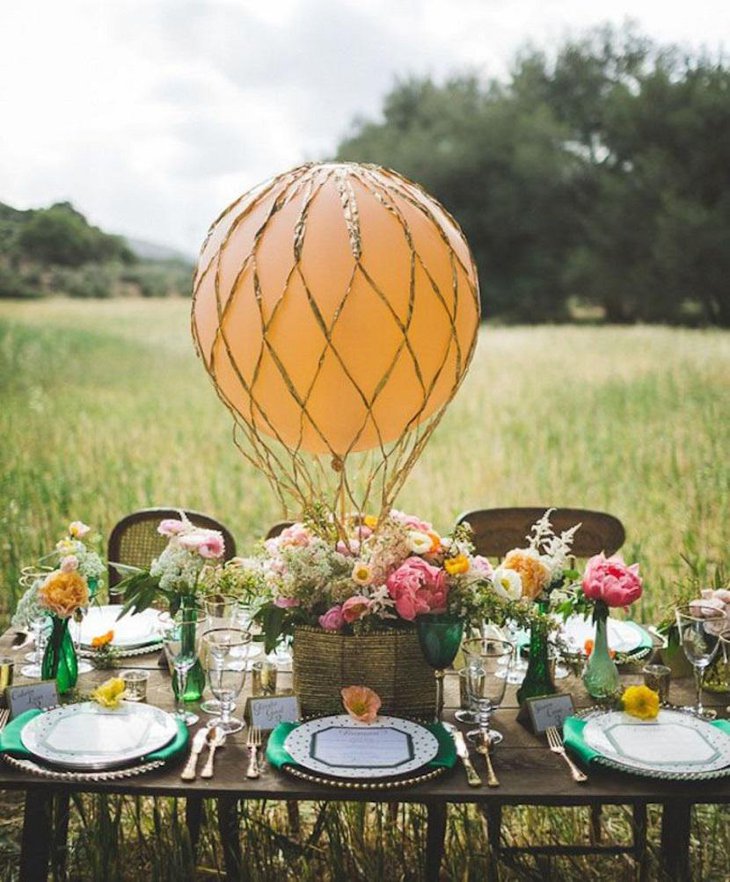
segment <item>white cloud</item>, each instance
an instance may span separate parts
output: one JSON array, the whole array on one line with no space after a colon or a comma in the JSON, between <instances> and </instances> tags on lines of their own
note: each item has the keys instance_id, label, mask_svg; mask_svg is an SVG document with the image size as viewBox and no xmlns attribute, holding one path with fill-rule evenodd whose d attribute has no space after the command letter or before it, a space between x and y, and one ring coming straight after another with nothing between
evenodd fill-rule
<instances>
[{"instance_id":1,"label":"white cloud","mask_svg":"<svg viewBox=\"0 0 730 882\"><path fill-rule=\"evenodd\" d=\"M103 227L195 251L210 221L237 195L263 178L307 159L330 155L356 115L376 116L383 97L398 76L428 73L438 77L473 67L488 76L504 74L515 50L529 39L540 45L554 45L565 36L607 20L618 24L631 16L645 33L661 41L683 41L715 51L730 38L730 5L723 0L705 0L689 6L649 0L618 0L591 5L581 0L248 0L63 0L37 0L22 4L4 4L0 16L0 200L23 207L68 198Z\"/></svg>"}]
</instances>

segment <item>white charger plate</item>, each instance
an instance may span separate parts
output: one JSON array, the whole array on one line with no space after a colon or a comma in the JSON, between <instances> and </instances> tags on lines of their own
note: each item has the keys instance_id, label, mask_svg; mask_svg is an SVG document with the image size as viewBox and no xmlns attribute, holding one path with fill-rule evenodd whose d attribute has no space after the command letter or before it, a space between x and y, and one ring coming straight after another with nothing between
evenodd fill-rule
<instances>
[{"instance_id":1,"label":"white charger plate","mask_svg":"<svg viewBox=\"0 0 730 882\"><path fill-rule=\"evenodd\" d=\"M21 732L21 739L24 745L35 757L51 765L68 769L92 771L120 767L160 749L170 742L177 734L177 723L172 715L154 706L123 702L117 710L106 709L93 701L59 707L35 717L24 726Z\"/></svg>"},{"instance_id":2,"label":"white charger plate","mask_svg":"<svg viewBox=\"0 0 730 882\"><path fill-rule=\"evenodd\" d=\"M420 768L436 757L439 745L435 735L423 726L413 721L381 715L373 724L360 723L347 715L336 715L310 720L293 729L284 741L284 748L299 766L329 777L352 779L356 778L375 779L406 774Z\"/></svg>"},{"instance_id":3,"label":"white charger plate","mask_svg":"<svg viewBox=\"0 0 730 882\"><path fill-rule=\"evenodd\" d=\"M621 711L591 714L583 731L583 737L587 745L597 751L613 766L655 777L684 779L696 776L730 774L730 736L705 720L684 712L662 708L655 720L642 721Z\"/></svg>"},{"instance_id":4,"label":"white charger plate","mask_svg":"<svg viewBox=\"0 0 730 882\"><path fill-rule=\"evenodd\" d=\"M117 620L122 607L118 605L90 606L81 623L79 643L83 648L91 648L93 639L113 630L114 635L110 646L120 649L133 649L152 644L160 643L159 612L153 609L147 609L138 613L128 614Z\"/></svg>"},{"instance_id":5,"label":"white charger plate","mask_svg":"<svg viewBox=\"0 0 730 882\"><path fill-rule=\"evenodd\" d=\"M650 635L638 623L609 618L607 622L607 637L609 649L621 654L631 654L645 646L651 647L652 643ZM567 619L563 625L563 635L568 644L578 652L583 652L585 641L589 639L593 640L595 636L595 626L588 617L576 615Z\"/></svg>"}]
</instances>

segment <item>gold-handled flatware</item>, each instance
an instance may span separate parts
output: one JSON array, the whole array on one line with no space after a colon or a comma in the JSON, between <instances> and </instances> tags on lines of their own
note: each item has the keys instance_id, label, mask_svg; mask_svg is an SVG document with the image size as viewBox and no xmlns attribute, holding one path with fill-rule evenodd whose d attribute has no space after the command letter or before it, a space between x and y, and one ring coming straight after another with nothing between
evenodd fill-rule
<instances>
[{"instance_id":1,"label":"gold-handled flatware","mask_svg":"<svg viewBox=\"0 0 730 882\"><path fill-rule=\"evenodd\" d=\"M484 758L487 769L487 783L489 787L499 787L500 783L494 771L491 760L490 753L490 746L487 740L488 735L477 739L475 746L476 751L481 754Z\"/></svg>"},{"instance_id":2,"label":"gold-handled flatware","mask_svg":"<svg viewBox=\"0 0 730 882\"><path fill-rule=\"evenodd\" d=\"M588 776L578 768L568 756L561 737L556 728L557 727L548 727L546 730L548 745L551 751L561 756L569 767L573 780L577 783L582 783L588 780Z\"/></svg>"},{"instance_id":3,"label":"gold-handled flatware","mask_svg":"<svg viewBox=\"0 0 730 882\"><path fill-rule=\"evenodd\" d=\"M181 774L182 780L191 781L195 779L196 775L196 767L198 758L204 747L207 741L209 731L204 727L197 731L193 739L190 754L187 762Z\"/></svg>"},{"instance_id":4,"label":"gold-handled flatware","mask_svg":"<svg viewBox=\"0 0 730 882\"><path fill-rule=\"evenodd\" d=\"M208 731L209 754L204 767L201 773L201 778L212 778L214 769L214 759L216 750L224 745L226 740L226 734L216 726L212 726Z\"/></svg>"},{"instance_id":5,"label":"gold-handled flatware","mask_svg":"<svg viewBox=\"0 0 730 882\"><path fill-rule=\"evenodd\" d=\"M247 778L254 779L260 777L260 772L258 764L257 752L262 743L262 739L261 730L257 727L250 726L248 733L246 745L249 751L249 763L246 775Z\"/></svg>"},{"instance_id":6,"label":"gold-handled flatware","mask_svg":"<svg viewBox=\"0 0 730 882\"><path fill-rule=\"evenodd\" d=\"M471 761L465 739L463 733L456 729L452 734L456 749L457 754L461 760L466 773L468 784L473 787L480 787L482 782Z\"/></svg>"}]
</instances>

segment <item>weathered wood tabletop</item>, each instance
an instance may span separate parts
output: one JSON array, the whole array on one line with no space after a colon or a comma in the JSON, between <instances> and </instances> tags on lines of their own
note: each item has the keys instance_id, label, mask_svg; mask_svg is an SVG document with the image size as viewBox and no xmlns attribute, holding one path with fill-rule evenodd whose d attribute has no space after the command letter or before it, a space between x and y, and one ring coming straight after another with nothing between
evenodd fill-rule
<instances>
[{"instance_id":1,"label":"weathered wood tabletop","mask_svg":"<svg viewBox=\"0 0 730 882\"><path fill-rule=\"evenodd\" d=\"M43 807L43 795L73 791L115 793L154 796L211 797L229 799L344 800L391 801L425 803L432 809L435 831L430 831L430 839L438 839L446 803L478 803L494 806L524 804L529 805L664 804L663 848L666 867L677 879L687 872L690 807L696 803L730 803L730 778L706 781L701 783L665 781L591 767L587 783L575 783L562 759L548 750L545 739L532 734L516 721L517 704L511 687L501 708L495 712L492 724L504 734L504 741L494 750L493 763L501 784L500 788L470 788L460 765L440 777L426 783L384 792L346 790L299 780L282 772L266 768L259 779L245 778L248 755L243 732L228 738L224 749L217 753L214 778L186 783L179 778L183 760L139 777L106 782L62 783L22 772L0 762L0 790L26 790L26 837L31 836ZM172 711L174 705L169 674L158 665L159 653L118 661L119 667L149 670L147 702ZM674 680L669 699L676 704L692 704L695 696L692 682ZM16 683L25 682L19 673L24 652L12 649L13 632L7 631L0 639L0 654L16 657ZM572 692L578 708L591 704L579 680L568 678L557 682L559 689ZM84 692L113 675L111 671L95 671L79 676L78 689ZM445 719L452 719L458 686L457 677L447 675ZM706 705L715 708L720 716L726 716L727 695L706 695ZM641 681L640 667L622 675L624 685ZM37 869L23 865L25 878L32 878ZM484 777L481 757L475 754L471 757ZM207 717L201 713L195 728L206 723ZM287 675L279 675L280 686L287 687ZM238 703L243 708L244 695Z\"/></svg>"}]
</instances>

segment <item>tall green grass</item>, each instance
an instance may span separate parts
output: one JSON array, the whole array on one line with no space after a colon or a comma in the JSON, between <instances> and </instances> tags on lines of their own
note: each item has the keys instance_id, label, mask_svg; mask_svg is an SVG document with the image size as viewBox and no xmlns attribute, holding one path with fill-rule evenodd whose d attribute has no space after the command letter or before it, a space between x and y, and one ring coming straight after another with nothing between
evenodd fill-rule
<instances>
[{"instance_id":1,"label":"tall green grass","mask_svg":"<svg viewBox=\"0 0 730 882\"><path fill-rule=\"evenodd\" d=\"M622 329L582 327L494 328L486 325L468 378L398 500L399 507L420 513L445 530L462 510L477 507L548 504L606 509L622 518L627 529L626 557L640 562L647 588L637 617L652 621L690 570L709 573L727 552L729 522L730 336L723 333L639 327ZM56 300L31 303L0 303L0 625L5 626L18 594L17 573L50 549L70 519L83 519L106 535L119 517L142 506L175 505L207 511L230 525L242 550L280 516L267 482L243 460L232 445L230 420L193 354L186 301L126 301L82 302ZM386 806L308 805L301 835L292 834L280 803L245 805L240 828L246 861L243 878L254 880L419 880L426 822L422 808L401 807L395 825ZM77 799L71 827L70 879L164 880L217 877L222 861L213 817L205 825L196 869L193 865L179 805L172 800L115 800L88 795ZM451 806L443 878L468 882L484 878L488 849L484 819L474 807ZM571 842L586 835L586 811L524 808L506 811L505 834L509 841ZM724 880L730 828L723 808L696 809L692 857L696 880ZM568 880L631 879L634 871L626 858L556 859L554 874ZM19 805L4 793L0 809L0 853L17 848ZM502 870L503 879L542 879L545 870L527 859ZM631 816L616 807L606 810L610 834L628 840ZM658 815L650 814L650 878L657 878ZM0 881L15 878L16 863L0 854Z\"/></svg>"}]
</instances>

